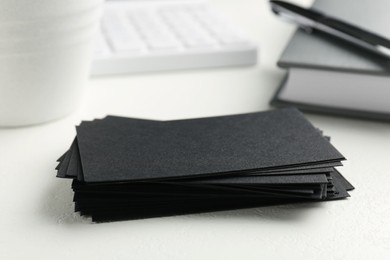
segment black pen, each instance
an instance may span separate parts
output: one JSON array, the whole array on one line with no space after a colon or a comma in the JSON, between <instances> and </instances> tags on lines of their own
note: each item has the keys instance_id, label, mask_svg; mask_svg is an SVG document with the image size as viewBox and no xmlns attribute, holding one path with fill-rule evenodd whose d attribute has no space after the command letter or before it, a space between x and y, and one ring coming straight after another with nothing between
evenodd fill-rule
<instances>
[{"instance_id":1,"label":"black pen","mask_svg":"<svg viewBox=\"0 0 390 260\"><path fill-rule=\"evenodd\" d=\"M275 1L271 0L270 2L272 10L275 14L279 15L284 18L291 20L296 23L306 31L310 32L313 30L318 30L344 40L368 50L372 51L383 56L390 58L390 40L361 28L336 18L332 17L313 9L307 9L282 1Z\"/></svg>"}]
</instances>

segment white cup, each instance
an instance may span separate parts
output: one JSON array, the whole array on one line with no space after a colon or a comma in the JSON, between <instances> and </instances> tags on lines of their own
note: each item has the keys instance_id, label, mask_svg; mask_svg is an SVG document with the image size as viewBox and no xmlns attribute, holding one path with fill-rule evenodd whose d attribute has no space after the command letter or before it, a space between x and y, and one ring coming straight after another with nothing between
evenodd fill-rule
<instances>
[{"instance_id":1,"label":"white cup","mask_svg":"<svg viewBox=\"0 0 390 260\"><path fill-rule=\"evenodd\" d=\"M89 72L94 36L99 25L99 21L103 0L0 0L0 126L6 127L13 126L31 125L45 122L65 116L77 108L82 98Z\"/></svg>"}]
</instances>

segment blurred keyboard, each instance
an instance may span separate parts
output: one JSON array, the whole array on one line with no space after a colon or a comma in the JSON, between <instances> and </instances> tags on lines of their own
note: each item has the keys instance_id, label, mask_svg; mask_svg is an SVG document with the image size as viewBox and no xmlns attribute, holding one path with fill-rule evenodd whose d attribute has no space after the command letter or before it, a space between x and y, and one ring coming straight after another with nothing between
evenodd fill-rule
<instances>
[{"instance_id":1,"label":"blurred keyboard","mask_svg":"<svg viewBox=\"0 0 390 260\"><path fill-rule=\"evenodd\" d=\"M256 63L257 53L256 45L247 38L224 17L219 12L203 1L162 1L107 1L101 23L101 29L96 43L94 59L92 67L92 75L118 74L122 73L145 72L227 66L237 66L252 65Z\"/></svg>"}]
</instances>

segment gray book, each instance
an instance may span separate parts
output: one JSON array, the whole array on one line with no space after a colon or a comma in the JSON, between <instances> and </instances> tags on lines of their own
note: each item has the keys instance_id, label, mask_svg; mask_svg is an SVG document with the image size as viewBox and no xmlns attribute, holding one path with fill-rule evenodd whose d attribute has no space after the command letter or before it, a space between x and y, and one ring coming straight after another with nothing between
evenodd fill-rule
<instances>
[{"instance_id":1,"label":"gray book","mask_svg":"<svg viewBox=\"0 0 390 260\"><path fill-rule=\"evenodd\" d=\"M390 120L390 59L382 57L323 33L317 32L310 34L298 29L295 33L278 61L278 66L288 68L289 72L284 82L272 101L273 105L293 105L305 110L344 115ZM390 0L318 0L313 4L313 8L388 38L390 38L390 17L388 13L390 9Z\"/></svg>"}]
</instances>

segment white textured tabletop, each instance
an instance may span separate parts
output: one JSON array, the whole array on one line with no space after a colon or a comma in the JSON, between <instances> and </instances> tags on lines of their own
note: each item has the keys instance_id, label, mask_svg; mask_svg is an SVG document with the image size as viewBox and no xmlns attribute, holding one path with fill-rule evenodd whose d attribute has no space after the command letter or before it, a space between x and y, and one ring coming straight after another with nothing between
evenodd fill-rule
<instances>
[{"instance_id":1,"label":"white textured tabletop","mask_svg":"<svg viewBox=\"0 0 390 260\"><path fill-rule=\"evenodd\" d=\"M257 67L206 70L99 78L91 79L85 103L79 111L68 117L51 123L32 127L0 130L0 259L270 259L390 259L390 123L385 123L307 114L310 121L330 135L333 143L348 159L341 172L356 186L349 199L338 201L262 208L99 224L93 224L90 220L73 213L72 193L69 181L55 178L55 161L69 146L75 134L74 125L85 119L90 119L110 114L163 120L243 113L270 109L268 103L285 72L275 66L277 58L294 30L294 26L283 23L272 15L265 0L213 0L214 4L222 9L261 45L260 62ZM311 1L301 1L307 5Z\"/></svg>"}]
</instances>

